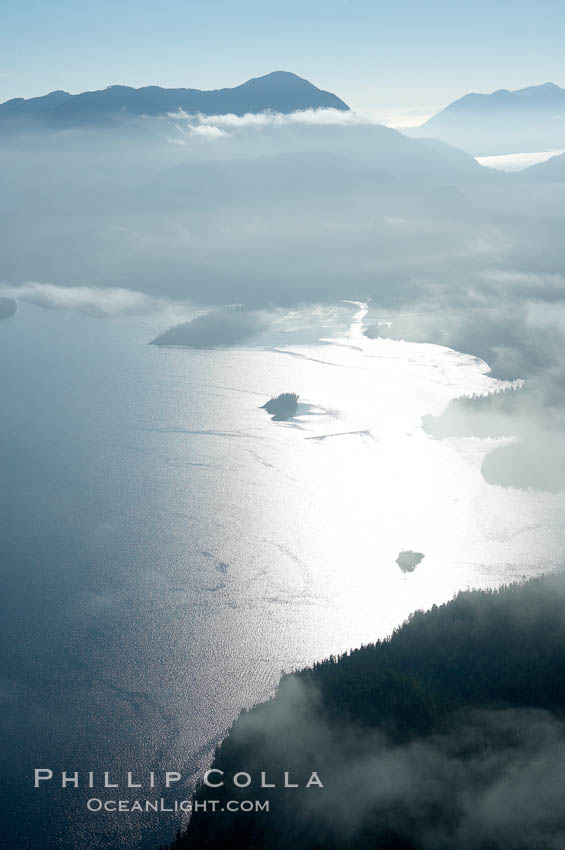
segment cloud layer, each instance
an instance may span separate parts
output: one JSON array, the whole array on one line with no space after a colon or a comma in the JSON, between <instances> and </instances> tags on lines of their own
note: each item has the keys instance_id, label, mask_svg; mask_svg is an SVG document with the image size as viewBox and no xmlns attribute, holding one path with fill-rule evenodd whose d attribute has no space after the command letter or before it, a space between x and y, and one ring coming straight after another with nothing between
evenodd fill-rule
<instances>
[{"instance_id":1,"label":"cloud layer","mask_svg":"<svg viewBox=\"0 0 565 850\"><path fill-rule=\"evenodd\" d=\"M210 138L217 138L249 129L255 130L278 129L289 127L332 127L379 126L383 124L370 112L345 111L331 108L325 109L308 109L286 114L268 111L259 113L250 113L240 116L233 114L213 115L189 114L181 110L175 113L170 113L168 117L176 122L177 129L190 135L198 135Z\"/></svg>"},{"instance_id":2,"label":"cloud layer","mask_svg":"<svg viewBox=\"0 0 565 850\"><path fill-rule=\"evenodd\" d=\"M28 303L48 309L62 309L73 310L94 317L110 317L120 315L152 313L162 308L165 302L161 299L136 291L119 288L79 286L59 286L49 283L30 282L19 285L0 284L0 294Z\"/></svg>"}]
</instances>

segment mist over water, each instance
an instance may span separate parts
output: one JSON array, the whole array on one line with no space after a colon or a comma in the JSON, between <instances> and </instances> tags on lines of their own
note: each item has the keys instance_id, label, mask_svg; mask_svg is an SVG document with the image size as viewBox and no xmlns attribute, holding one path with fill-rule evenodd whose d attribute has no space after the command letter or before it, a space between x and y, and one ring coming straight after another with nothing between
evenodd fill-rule
<instances>
[{"instance_id":1,"label":"mist over water","mask_svg":"<svg viewBox=\"0 0 565 850\"><path fill-rule=\"evenodd\" d=\"M343 303L283 312L259 345L222 349L160 349L146 344L167 324L162 313L106 321L22 303L0 336L3 395L1 420L3 558L10 568L5 572L1 627L9 658L1 690L10 744L5 756L12 781L2 806L10 831L42 829L42 847L115 847L118 837L150 848L176 829L175 817L98 816L85 813L86 790L33 790L31 772L37 766L61 770L133 771L198 769L239 711L271 695L281 673L386 635L412 611L449 598L459 588L491 586L556 566L563 547L563 496L490 486L481 475L481 461L496 441L471 438L434 440L421 429L421 416L440 413L451 398L501 387L478 358L435 345L364 337L365 306ZM274 423L259 405L284 390L301 394L296 418ZM395 560L403 549L425 554L413 574L403 574Z\"/></svg>"}]
</instances>

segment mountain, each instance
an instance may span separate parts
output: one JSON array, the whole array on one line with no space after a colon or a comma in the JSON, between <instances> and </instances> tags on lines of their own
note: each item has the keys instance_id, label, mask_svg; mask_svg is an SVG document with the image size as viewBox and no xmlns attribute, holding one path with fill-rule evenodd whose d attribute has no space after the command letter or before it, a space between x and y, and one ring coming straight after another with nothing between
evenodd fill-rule
<instances>
[{"instance_id":1,"label":"mountain","mask_svg":"<svg viewBox=\"0 0 565 850\"><path fill-rule=\"evenodd\" d=\"M514 91L501 89L489 94L470 93L453 102L418 128L413 128L411 134L415 136L432 136L466 150L474 155L481 155L528 152L562 148L565 135L565 90L551 82L542 85L529 87Z\"/></svg>"},{"instance_id":2,"label":"mountain","mask_svg":"<svg viewBox=\"0 0 565 850\"><path fill-rule=\"evenodd\" d=\"M57 107L64 103L72 97L69 93L61 90L57 90L46 95L27 99L21 98L15 98L0 104L0 115L3 117L14 116L36 115L47 110Z\"/></svg>"},{"instance_id":3,"label":"mountain","mask_svg":"<svg viewBox=\"0 0 565 850\"><path fill-rule=\"evenodd\" d=\"M502 111L518 111L526 109L537 110L558 107L565 109L565 90L553 83L549 82L542 85L529 87L513 91L501 89L489 94L483 94L471 93L455 101L435 116L428 120L427 125L434 124L442 116L455 113L498 113Z\"/></svg>"},{"instance_id":4,"label":"mountain","mask_svg":"<svg viewBox=\"0 0 565 850\"><path fill-rule=\"evenodd\" d=\"M532 166L520 172L515 176L519 179L535 182L553 182L558 183L565 181L565 154L556 155L545 161Z\"/></svg>"},{"instance_id":5,"label":"mountain","mask_svg":"<svg viewBox=\"0 0 565 850\"><path fill-rule=\"evenodd\" d=\"M376 191L390 190L399 201L408 187L425 187L427 197L432 192L442 199L441 208L448 201L447 191L453 190L452 200L462 201L455 187L502 180L498 172L478 164L473 157L434 140L419 140L409 139L397 131L383 126L373 126L368 129L348 128L346 141L339 129L331 138L326 129L319 143L327 148L304 151L277 151L273 145L273 152L229 160L218 160L185 162L160 172L138 187L135 204L141 204L142 193L146 193L152 207L171 209L191 203L203 208L221 208L242 204L270 204L274 195L280 203L295 202L306 203L322 197L329 198L347 194L372 197Z\"/></svg>"},{"instance_id":6,"label":"mountain","mask_svg":"<svg viewBox=\"0 0 565 850\"><path fill-rule=\"evenodd\" d=\"M218 114L232 113L240 115L268 110L285 113L312 108L333 108L348 111L348 106L334 94L321 90L293 73L279 71L260 77L251 79L237 87L206 91L195 89L169 89L153 86L138 88L116 85L100 90L73 95L63 91L55 91L41 97L27 99L15 98L0 105L0 128L31 126L40 123L54 128L103 124L126 116L161 115L181 109L187 113Z\"/></svg>"}]
</instances>

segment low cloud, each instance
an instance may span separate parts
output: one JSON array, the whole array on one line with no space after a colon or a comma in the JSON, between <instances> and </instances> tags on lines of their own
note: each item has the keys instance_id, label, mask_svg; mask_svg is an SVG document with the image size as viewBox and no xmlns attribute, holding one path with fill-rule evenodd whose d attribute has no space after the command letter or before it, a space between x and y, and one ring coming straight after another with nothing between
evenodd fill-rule
<instances>
[{"instance_id":1,"label":"low cloud","mask_svg":"<svg viewBox=\"0 0 565 850\"><path fill-rule=\"evenodd\" d=\"M459 275L460 287L454 287L450 279L433 281L425 279L419 281L420 298L411 302L409 296L402 299L402 308L395 311L383 309L379 316L379 302L386 304L385 299L377 295L373 300L373 314L379 325L379 336L418 342L432 342L477 355L488 363L494 377L511 380L547 376L560 364L565 336L565 307L562 294L565 289L565 279L562 274L537 272L492 267L473 273Z\"/></svg>"},{"instance_id":2,"label":"low cloud","mask_svg":"<svg viewBox=\"0 0 565 850\"><path fill-rule=\"evenodd\" d=\"M167 116L177 122L176 126L181 132L213 139L233 134L243 130L252 129L257 130L300 126L329 127L377 126L383 123L374 114L367 112L346 111L329 108L327 109L307 109L288 114L267 111L260 113L250 113L240 116L233 114L216 115L190 114L180 110Z\"/></svg>"},{"instance_id":3,"label":"low cloud","mask_svg":"<svg viewBox=\"0 0 565 850\"><path fill-rule=\"evenodd\" d=\"M188 131L190 135L210 139L212 140L224 137L226 135L226 131L217 126L208 124L197 124L188 126ZM184 130L181 126L177 126L177 129ZM173 141L178 142L178 138Z\"/></svg>"},{"instance_id":4,"label":"low cloud","mask_svg":"<svg viewBox=\"0 0 565 850\"><path fill-rule=\"evenodd\" d=\"M368 833L393 836L406 842L405 846L430 850L502 848L559 850L562 846L564 819L561 803L565 757L565 731L562 721L547 711L529 708L473 710L453 715L452 722L442 734L426 735L404 743L394 743L383 731L345 723L334 725L324 712L321 696L315 688L289 676L281 685L276 699L241 717L231 731L229 746L261 765L291 765L295 776L307 777L314 766L325 784L322 792L309 791L290 801L282 794L278 796L276 813L282 824L292 820L303 826L304 847L318 847L327 839L328 846L355 847L358 837L363 847Z\"/></svg>"},{"instance_id":5,"label":"low cloud","mask_svg":"<svg viewBox=\"0 0 565 850\"><path fill-rule=\"evenodd\" d=\"M0 285L0 295L36 305L48 309L60 309L73 310L94 317L109 317L127 314L143 314L152 313L164 307L168 301L129 289L80 286L59 286L49 283L29 282L19 285Z\"/></svg>"}]
</instances>

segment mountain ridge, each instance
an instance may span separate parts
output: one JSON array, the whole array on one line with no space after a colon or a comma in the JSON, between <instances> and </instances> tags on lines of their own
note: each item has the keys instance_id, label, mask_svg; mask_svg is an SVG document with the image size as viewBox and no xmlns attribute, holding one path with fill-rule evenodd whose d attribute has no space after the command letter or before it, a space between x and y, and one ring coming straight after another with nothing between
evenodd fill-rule
<instances>
[{"instance_id":1,"label":"mountain ridge","mask_svg":"<svg viewBox=\"0 0 565 850\"><path fill-rule=\"evenodd\" d=\"M74 94L61 90L54 91L42 96L28 99L15 98L0 104L0 126L16 121L39 122L54 126L78 126L102 122L111 118L148 115L155 116L179 111L212 115L232 113L238 115L261 112L268 110L285 113L311 108L333 108L345 111L349 110L348 105L333 93L320 89L305 79L287 71L276 71L263 76L252 78L236 87L207 90L187 88L167 88L156 86L133 87L120 85Z\"/></svg>"},{"instance_id":2,"label":"mountain ridge","mask_svg":"<svg viewBox=\"0 0 565 850\"><path fill-rule=\"evenodd\" d=\"M485 155L534 152L562 147L565 134L565 90L551 81L540 85L530 86L515 90L499 89L490 93L469 93L454 101L435 114L419 127L410 129L410 135L417 137L430 135L475 155Z\"/></svg>"},{"instance_id":3,"label":"mountain ridge","mask_svg":"<svg viewBox=\"0 0 565 850\"><path fill-rule=\"evenodd\" d=\"M543 162L535 164L517 173L518 179L536 182L555 183L561 183L565 181L565 154L561 153L553 156Z\"/></svg>"},{"instance_id":4,"label":"mountain ridge","mask_svg":"<svg viewBox=\"0 0 565 850\"><path fill-rule=\"evenodd\" d=\"M536 86L530 86L515 90L499 89L490 93L469 93L457 99L427 120L423 126L433 125L442 115L456 111L468 109L472 111L475 105L489 108L523 108L525 103L536 108L544 108L548 103L557 103L565 106L565 90L550 81Z\"/></svg>"}]
</instances>

